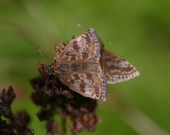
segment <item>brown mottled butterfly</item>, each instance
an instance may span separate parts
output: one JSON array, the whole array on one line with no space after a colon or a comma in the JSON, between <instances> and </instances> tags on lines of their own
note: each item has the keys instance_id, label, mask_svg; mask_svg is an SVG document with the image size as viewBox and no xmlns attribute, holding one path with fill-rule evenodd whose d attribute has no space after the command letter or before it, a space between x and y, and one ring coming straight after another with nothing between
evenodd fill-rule
<instances>
[{"instance_id":1,"label":"brown mottled butterfly","mask_svg":"<svg viewBox=\"0 0 170 135\"><path fill-rule=\"evenodd\" d=\"M94 29L90 28L88 31L77 37L72 39L69 43L62 43L58 46L56 50L56 54L53 60L53 67L56 75L60 80L64 84L74 91L86 97L99 100L106 100L106 84L109 83L113 84L124 81L132 79L139 75L139 73L134 66L133 66L128 62L120 57L113 54L103 49L103 44L97 35Z\"/></svg>"}]
</instances>

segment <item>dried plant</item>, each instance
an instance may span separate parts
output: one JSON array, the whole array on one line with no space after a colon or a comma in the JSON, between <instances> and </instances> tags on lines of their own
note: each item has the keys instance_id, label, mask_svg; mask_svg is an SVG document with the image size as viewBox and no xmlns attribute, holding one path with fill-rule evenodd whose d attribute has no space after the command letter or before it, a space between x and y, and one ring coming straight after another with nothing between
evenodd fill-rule
<instances>
[{"instance_id":1,"label":"dried plant","mask_svg":"<svg viewBox=\"0 0 170 135\"><path fill-rule=\"evenodd\" d=\"M40 65L39 72L40 70L40 76L31 80L31 83L35 91L32 95L32 99L34 103L42 107L41 108L37 115L40 121L47 121L47 131L53 135L57 133L60 134L65 135L66 133L66 128L67 130L66 124L69 118L70 118L69 124L70 124L71 131L75 134L84 130L93 131L95 130L98 122L98 117L97 119L96 113L97 101L93 99L87 98L76 93L71 90L66 86L61 83L58 78L54 75L52 70L50 70L50 75L49 72L50 66L48 67L45 65ZM60 127L54 119L54 115L57 114L62 118L62 125L61 123Z\"/></svg>"},{"instance_id":2,"label":"dried plant","mask_svg":"<svg viewBox=\"0 0 170 135\"><path fill-rule=\"evenodd\" d=\"M11 105L16 96L12 87L11 86L7 89L3 89L0 93L0 135L33 135L33 132L28 128L27 127L30 121L30 118L26 111L22 111L16 114L13 113L11 109Z\"/></svg>"}]
</instances>

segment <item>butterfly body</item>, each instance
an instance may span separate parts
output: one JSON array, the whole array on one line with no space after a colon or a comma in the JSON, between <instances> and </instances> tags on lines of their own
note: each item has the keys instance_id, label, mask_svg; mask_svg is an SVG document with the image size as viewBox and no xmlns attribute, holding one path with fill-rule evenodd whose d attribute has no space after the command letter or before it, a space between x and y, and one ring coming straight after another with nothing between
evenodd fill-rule
<instances>
[{"instance_id":1,"label":"butterfly body","mask_svg":"<svg viewBox=\"0 0 170 135\"><path fill-rule=\"evenodd\" d=\"M58 68L56 70L61 73L70 72L76 72L77 71L78 72L84 70L85 66L85 64L83 63L75 64L77 63L72 63L68 64L62 64L58 65Z\"/></svg>"},{"instance_id":2,"label":"butterfly body","mask_svg":"<svg viewBox=\"0 0 170 135\"><path fill-rule=\"evenodd\" d=\"M93 28L79 36L73 39L68 43L62 43L56 50L56 54L53 60L53 65L56 75L60 80L63 83L76 92L86 97L99 100L105 100L106 98L106 87L107 83L115 83L127 80L132 79L138 75L139 73L134 67L125 60L103 49L103 44L102 42L97 35Z\"/></svg>"}]
</instances>

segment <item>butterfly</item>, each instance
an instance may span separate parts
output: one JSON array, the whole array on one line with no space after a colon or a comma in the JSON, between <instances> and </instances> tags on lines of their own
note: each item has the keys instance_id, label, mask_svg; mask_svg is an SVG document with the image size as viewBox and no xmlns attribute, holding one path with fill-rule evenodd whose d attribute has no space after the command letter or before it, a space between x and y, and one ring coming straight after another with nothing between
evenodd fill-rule
<instances>
[{"instance_id":1,"label":"butterfly","mask_svg":"<svg viewBox=\"0 0 170 135\"><path fill-rule=\"evenodd\" d=\"M93 28L90 28L88 31L77 37L73 38L70 42L66 43L61 43L56 49L56 53L52 64L56 75L62 83L69 87L69 88L83 96L98 100L106 100L107 96L106 88L108 83L114 84L120 82L129 80L134 78L139 75L139 71L132 65L124 59L104 49L104 45L97 34Z\"/></svg>"}]
</instances>

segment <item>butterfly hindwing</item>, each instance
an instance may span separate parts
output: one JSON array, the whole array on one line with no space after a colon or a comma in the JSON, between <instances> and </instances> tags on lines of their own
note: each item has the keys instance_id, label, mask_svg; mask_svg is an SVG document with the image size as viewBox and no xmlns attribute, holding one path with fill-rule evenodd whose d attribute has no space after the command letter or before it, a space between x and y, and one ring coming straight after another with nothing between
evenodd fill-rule
<instances>
[{"instance_id":1,"label":"butterfly hindwing","mask_svg":"<svg viewBox=\"0 0 170 135\"><path fill-rule=\"evenodd\" d=\"M115 84L116 83L129 80L134 78L139 75L139 73L136 68L127 61L124 59L109 52L105 50L103 52L103 70L107 79L107 83Z\"/></svg>"},{"instance_id":2,"label":"butterfly hindwing","mask_svg":"<svg viewBox=\"0 0 170 135\"><path fill-rule=\"evenodd\" d=\"M87 64L86 70L81 71L77 72L70 72L64 73L59 77L61 81L62 82L68 86L69 88L82 95L86 97L88 97L93 99L104 100L106 99L106 80L101 68L99 65L90 65L90 67L89 68Z\"/></svg>"}]
</instances>

